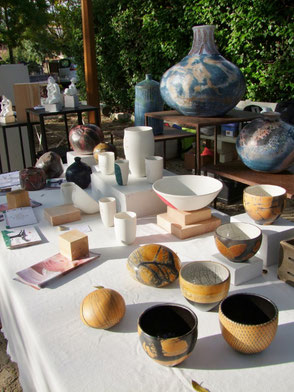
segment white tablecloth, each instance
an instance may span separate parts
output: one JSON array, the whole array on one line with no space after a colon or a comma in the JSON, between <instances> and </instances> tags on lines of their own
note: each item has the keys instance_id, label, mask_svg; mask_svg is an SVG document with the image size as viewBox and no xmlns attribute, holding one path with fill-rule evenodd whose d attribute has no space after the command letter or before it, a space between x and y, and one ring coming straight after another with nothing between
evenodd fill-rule
<instances>
[{"instance_id":1,"label":"white tablecloth","mask_svg":"<svg viewBox=\"0 0 294 392\"><path fill-rule=\"evenodd\" d=\"M126 267L126 259L132 250L145 243L161 243L176 251L182 262L213 259L217 252L212 233L182 241L160 229L155 223L155 218L142 218L138 220L136 243L130 246L123 246L116 242L113 228L105 228L101 223L99 214L82 216L82 220L73 224L88 223L92 230L89 234L89 248L102 254L100 258L72 272L39 291L14 280L16 272L58 252L58 229L50 226L43 216L42 208L61 204L60 190L30 192L30 197L44 204L34 209L39 221L39 226L46 239L42 244L16 250L6 250L2 238L0 245L0 310L4 333L8 340L11 357L18 364L21 383L25 392L87 392L120 392L193 391L190 380L194 379L212 392L271 391L292 391L294 386L294 288L276 279L276 266L270 268L269 273L238 287L231 286L231 292L250 292L265 295L275 302L279 309L279 327L276 337L269 348L257 355L243 355L232 350L223 339L220 330L217 311L199 312L181 296L178 280L169 286L159 289L145 286L132 279ZM140 345L137 333L137 318L143 310L152 305L160 302L174 302L191 307L197 315L199 323L197 344L191 356L179 366L170 368L159 365L147 356ZM127 304L125 317L118 325L109 330L92 329L83 324L79 315L81 300L98 285L118 290ZM1 197L0 202L5 203L5 197ZM0 229L5 229L2 221Z\"/></svg>"}]
</instances>

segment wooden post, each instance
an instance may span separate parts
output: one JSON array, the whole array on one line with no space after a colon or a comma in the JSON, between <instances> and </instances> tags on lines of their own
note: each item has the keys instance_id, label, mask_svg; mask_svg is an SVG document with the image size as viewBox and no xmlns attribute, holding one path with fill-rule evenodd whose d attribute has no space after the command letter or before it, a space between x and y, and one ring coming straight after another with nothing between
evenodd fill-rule
<instances>
[{"instance_id":1,"label":"wooden post","mask_svg":"<svg viewBox=\"0 0 294 392\"><path fill-rule=\"evenodd\" d=\"M92 2L91 0L81 0L82 21L83 33L84 59L86 91L87 91L87 101L88 105L99 107L98 126L102 125L101 124L99 95L97 74L96 55L94 33L93 19ZM95 112L89 112L88 118L90 123L96 123L95 116Z\"/></svg>"}]
</instances>

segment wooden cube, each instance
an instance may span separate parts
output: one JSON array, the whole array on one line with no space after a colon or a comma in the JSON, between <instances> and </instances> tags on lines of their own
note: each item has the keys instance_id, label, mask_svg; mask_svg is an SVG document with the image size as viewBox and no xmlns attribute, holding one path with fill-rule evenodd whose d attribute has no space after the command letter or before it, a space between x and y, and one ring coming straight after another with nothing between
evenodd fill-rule
<instances>
[{"instance_id":1,"label":"wooden cube","mask_svg":"<svg viewBox=\"0 0 294 392\"><path fill-rule=\"evenodd\" d=\"M176 209L169 206L167 208L167 214L170 219L175 223L177 223L181 225L188 225L203 221L211 218L211 209L207 207L198 210L190 211L185 211Z\"/></svg>"},{"instance_id":2,"label":"wooden cube","mask_svg":"<svg viewBox=\"0 0 294 392\"><path fill-rule=\"evenodd\" d=\"M280 255L278 269L278 278L284 281L292 286L294 286L294 238L290 238L292 239L281 241L280 244Z\"/></svg>"},{"instance_id":3,"label":"wooden cube","mask_svg":"<svg viewBox=\"0 0 294 392\"><path fill-rule=\"evenodd\" d=\"M88 236L78 230L71 230L59 236L59 245L60 253L67 258L71 260L74 260L89 256Z\"/></svg>"},{"instance_id":4,"label":"wooden cube","mask_svg":"<svg viewBox=\"0 0 294 392\"><path fill-rule=\"evenodd\" d=\"M8 209L12 209L17 208L30 206L31 205L30 202L29 195L28 191L20 189L21 190L17 190L9 192L6 195L8 207Z\"/></svg>"},{"instance_id":5,"label":"wooden cube","mask_svg":"<svg viewBox=\"0 0 294 392\"><path fill-rule=\"evenodd\" d=\"M72 205L68 204L69 205L62 205L44 209L44 216L53 226L60 225L76 221L81 219L81 215L80 210Z\"/></svg>"}]
</instances>

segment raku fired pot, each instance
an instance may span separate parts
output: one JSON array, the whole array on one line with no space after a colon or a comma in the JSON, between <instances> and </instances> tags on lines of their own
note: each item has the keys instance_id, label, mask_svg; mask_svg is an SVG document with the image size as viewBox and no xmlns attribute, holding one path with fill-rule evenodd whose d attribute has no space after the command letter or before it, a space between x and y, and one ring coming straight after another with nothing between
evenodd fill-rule
<instances>
[{"instance_id":1,"label":"raku fired pot","mask_svg":"<svg viewBox=\"0 0 294 392\"><path fill-rule=\"evenodd\" d=\"M256 226L251 224L241 222L239 223L230 223L224 224L218 227L215 231L214 236L216 245L220 253L225 257L231 261L236 262L242 262L246 261L255 255L259 249L261 245L262 239L262 233L260 229Z\"/></svg>"},{"instance_id":2,"label":"raku fired pot","mask_svg":"<svg viewBox=\"0 0 294 392\"><path fill-rule=\"evenodd\" d=\"M103 133L99 127L93 124L86 124L84 125L77 125L71 128L69 135L69 140L70 144L74 151L81 155L92 154L94 147L105 139Z\"/></svg>"},{"instance_id":3,"label":"raku fired pot","mask_svg":"<svg viewBox=\"0 0 294 392\"><path fill-rule=\"evenodd\" d=\"M264 185L256 185L250 186L244 189L243 194L243 204L246 212L257 224L264 225L272 224L279 217L283 211L286 198L286 190L279 186L263 184Z\"/></svg>"},{"instance_id":4,"label":"raku fired pot","mask_svg":"<svg viewBox=\"0 0 294 392\"><path fill-rule=\"evenodd\" d=\"M199 310L204 311L208 311L212 309L222 300L227 296L230 285L230 272L225 266L219 263L210 261L196 261L185 264L180 271L180 279L179 277L181 291L184 297L189 301Z\"/></svg>"},{"instance_id":5,"label":"raku fired pot","mask_svg":"<svg viewBox=\"0 0 294 392\"><path fill-rule=\"evenodd\" d=\"M46 184L46 179L47 179L45 171L43 169L34 167L31 167L20 170L19 175L21 188L26 190L28 191L32 191L39 190L44 188Z\"/></svg>"},{"instance_id":6,"label":"raku fired pot","mask_svg":"<svg viewBox=\"0 0 294 392\"><path fill-rule=\"evenodd\" d=\"M245 354L252 354L260 352L267 348L271 343L275 336L278 325L278 310L275 304L267 298L260 295L245 293L240 293L231 295L224 299L219 306L219 318L222 335L228 344L234 349Z\"/></svg>"},{"instance_id":7,"label":"raku fired pot","mask_svg":"<svg viewBox=\"0 0 294 392\"><path fill-rule=\"evenodd\" d=\"M138 320L138 330L139 338L143 348L147 355L158 363L165 366L174 366L182 362L189 357L195 346L197 340L198 330L198 320L195 314L189 308L182 305L174 304L159 304L146 309L140 316Z\"/></svg>"},{"instance_id":8,"label":"raku fired pot","mask_svg":"<svg viewBox=\"0 0 294 392\"><path fill-rule=\"evenodd\" d=\"M183 58L180 62L169 69L165 72L161 80L160 87L161 94L165 102L171 107L175 109L184 115L191 116L210 117L223 115L235 107L245 93L245 80L239 68L220 55L214 41L214 34L215 26L211 25L193 26L193 42L192 47L188 55Z\"/></svg>"},{"instance_id":9,"label":"raku fired pot","mask_svg":"<svg viewBox=\"0 0 294 392\"><path fill-rule=\"evenodd\" d=\"M178 277L181 266L181 262L178 256L172 250L165 246L157 244L148 244L140 247L133 251L128 258L127 263L127 267L133 278L146 285L156 287L163 287L175 281Z\"/></svg>"}]
</instances>

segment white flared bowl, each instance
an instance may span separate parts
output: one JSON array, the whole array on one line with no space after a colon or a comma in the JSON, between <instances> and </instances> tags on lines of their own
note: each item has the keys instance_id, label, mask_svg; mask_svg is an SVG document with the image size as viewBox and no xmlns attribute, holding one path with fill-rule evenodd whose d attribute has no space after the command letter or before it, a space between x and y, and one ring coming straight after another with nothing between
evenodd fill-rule
<instances>
[{"instance_id":1,"label":"white flared bowl","mask_svg":"<svg viewBox=\"0 0 294 392\"><path fill-rule=\"evenodd\" d=\"M153 185L153 189L156 193L167 205L180 210L188 211L197 210L205 207L211 203L222 189L223 185L221 181L208 176L192 175L180 175L178 176L170 176L156 181Z\"/></svg>"},{"instance_id":2,"label":"white flared bowl","mask_svg":"<svg viewBox=\"0 0 294 392\"><path fill-rule=\"evenodd\" d=\"M73 191L72 196L72 200L75 207L80 209L83 212L87 214L93 214L99 212L99 203L92 198L92 197L88 195L88 193L78 186L76 185Z\"/></svg>"}]
</instances>

